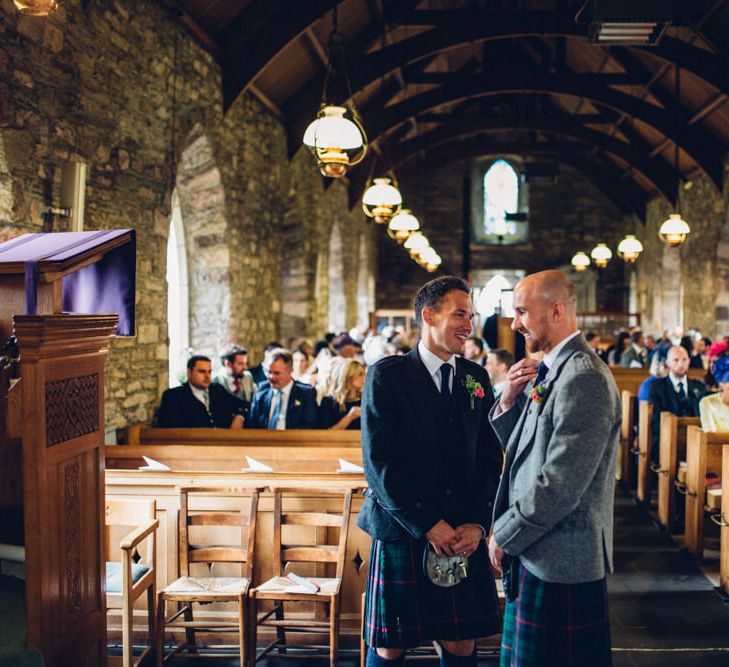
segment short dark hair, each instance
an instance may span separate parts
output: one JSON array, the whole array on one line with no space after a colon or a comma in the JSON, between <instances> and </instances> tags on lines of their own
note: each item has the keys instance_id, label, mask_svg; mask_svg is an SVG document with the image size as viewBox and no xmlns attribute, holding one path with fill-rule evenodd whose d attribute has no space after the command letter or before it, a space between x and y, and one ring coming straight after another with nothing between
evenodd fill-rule
<instances>
[{"instance_id":1,"label":"short dark hair","mask_svg":"<svg viewBox=\"0 0 729 667\"><path fill-rule=\"evenodd\" d=\"M246 355L248 354L246 349L236 344L231 344L224 349L221 354L220 358L221 364L225 364L226 361L232 364L235 360L235 357L241 355Z\"/></svg>"},{"instance_id":2,"label":"short dark hair","mask_svg":"<svg viewBox=\"0 0 729 667\"><path fill-rule=\"evenodd\" d=\"M589 331L585 334L585 338L587 342L589 342L595 339L598 335L598 334L593 331Z\"/></svg>"},{"instance_id":3,"label":"short dark hair","mask_svg":"<svg viewBox=\"0 0 729 667\"><path fill-rule=\"evenodd\" d=\"M477 336L472 336L467 339L471 341L478 347L478 348L480 352L483 352L484 348L484 343L483 339Z\"/></svg>"},{"instance_id":4,"label":"short dark hair","mask_svg":"<svg viewBox=\"0 0 729 667\"><path fill-rule=\"evenodd\" d=\"M271 355L270 365L275 361L280 360L284 362L287 367L293 367L293 356L288 350L280 349Z\"/></svg>"},{"instance_id":5,"label":"short dark hair","mask_svg":"<svg viewBox=\"0 0 729 667\"><path fill-rule=\"evenodd\" d=\"M422 310L427 307L437 309L449 291L458 290L470 295L471 289L467 281L457 276L443 276L430 281L421 287L414 299L414 304L415 316L418 326L422 327Z\"/></svg>"},{"instance_id":6,"label":"short dark hair","mask_svg":"<svg viewBox=\"0 0 729 667\"><path fill-rule=\"evenodd\" d=\"M187 364L187 370L193 370L197 362L201 361L205 361L211 364L211 361L209 357L202 355L193 355L188 359Z\"/></svg>"},{"instance_id":7,"label":"short dark hair","mask_svg":"<svg viewBox=\"0 0 729 667\"><path fill-rule=\"evenodd\" d=\"M506 365L507 370L514 364L515 358L513 354L507 350L503 348L498 348L489 353L497 358L497 363Z\"/></svg>"},{"instance_id":8,"label":"short dark hair","mask_svg":"<svg viewBox=\"0 0 729 667\"><path fill-rule=\"evenodd\" d=\"M265 346L264 351L266 352L270 352L275 349L283 348L283 346L280 342L276 341L271 341Z\"/></svg>"},{"instance_id":9,"label":"short dark hair","mask_svg":"<svg viewBox=\"0 0 729 667\"><path fill-rule=\"evenodd\" d=\"M636 331L632 333L631 338L633 343L637 344L643 336L643 333L640 331Z\"/></svg>"}]
</instances>

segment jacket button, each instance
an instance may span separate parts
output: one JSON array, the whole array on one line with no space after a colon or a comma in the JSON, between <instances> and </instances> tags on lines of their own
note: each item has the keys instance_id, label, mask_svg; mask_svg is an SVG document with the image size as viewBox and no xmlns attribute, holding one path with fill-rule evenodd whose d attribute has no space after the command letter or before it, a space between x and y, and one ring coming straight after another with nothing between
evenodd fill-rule
<instances>
[{"instance_id":1,"label":"jacket button","mask_svg":"<svg viewBox=\"0 0 729 667\"><path fill-rule=\"evenodd\" d=\"M452 490L449 488L448 488L444 490L444 494L447 496L450 496L452 494Z\"/></svg>"},{"instance_id":2,"label":"jacket button","mask_svg":"<svg viewBox=\"0 0 729 667\"><path fill-rule=\"evenodd\" d=\"M488 502L487 505L487 506L490 510L492 507L492 502Z\"/></svg>"},{"instance_id":3,"label":"jacket button","mask_svg":"<svg viewBox=\"0 0 729 667\"><path fill-rule=\"evenodd\" d=\"M416 502L415 504L415 508L418 509L422 509L422 503L420 502Z\"/></svg>"}]
</instances>

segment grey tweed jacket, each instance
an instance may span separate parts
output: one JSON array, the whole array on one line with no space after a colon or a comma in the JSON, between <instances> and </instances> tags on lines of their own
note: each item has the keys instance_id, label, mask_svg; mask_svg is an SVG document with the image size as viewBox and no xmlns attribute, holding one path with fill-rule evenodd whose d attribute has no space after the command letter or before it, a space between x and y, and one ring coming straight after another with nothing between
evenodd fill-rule
<instances>
[{"instance_id":1,"label":"grey tweed jacket","mask_svg":"<svg viewBox=\"0 0 729 667\"><path fill-rule=\"evenodd\" d=\"M520 412L514 407L494 418L497 405L490 412L492 426L506 449L506 459L494 507L493 535L497 542L508 554L519 557L528 570L544 581L559 583L580 583L602 579L612 568L612 545L615 466L621 419L621 411L616 384L608 368L591 349L581 333L567 343L546 375L542 400L537 402L528 399L526 408Z\"/></svg>"}]
</instances>

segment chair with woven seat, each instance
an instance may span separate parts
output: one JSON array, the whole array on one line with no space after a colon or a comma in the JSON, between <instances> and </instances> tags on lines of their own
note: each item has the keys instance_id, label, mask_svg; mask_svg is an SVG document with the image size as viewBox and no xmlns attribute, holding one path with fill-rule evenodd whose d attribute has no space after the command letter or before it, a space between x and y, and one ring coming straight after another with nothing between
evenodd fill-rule
<instances>
[{"instance_id":1,"label":"chair with woven seat","mask_svg":"<svg viewBox=\"0 0 729 667\"><path fill-rule=\"evenodd\" d=\"M239 634L237 647L241 666L247 663L248 639L247 593L253 576L255 536L260 488L202 487L182 487L180 491L179 526L179 578L159 592L156 642L158 666L184 649L194 655L197 651L196 632L235 632ZM193 604L231 602L236 604L237 623L203 619L196 621L193 616ZM164 656L164 630L184 630L185 638ZM209 544L210 537L221 530L235 529L237 534L230 545ZM240 576L210 576L213 565L232 564L238 567ZM230 510L231 498L249 499L236 508ZM177 609L166 619L167 603L176 603ZM205 657L230 657L229 653L206 653ZM208 509L209 503L221 505L223 500L227 509ZM221 645L207 645L205 649L221 649Z\"/></svg>"},{"instance_id":2,"label":"chair with woven seat","mask_svg":"<svg viewBox=\"0 0 729 667\"><path fill-rule=\"evenodd\" d=\"M122 618L122 663L124 667L133 667L141 663L152 648L155 635L155 597L156 533L159 523L155 517L156 505L155 500L107 499L105 507L106 542L106 609L120 609ZM148 645L135 660L133 652L133 619L134 603L145 591L147 595L148 633ZM124 527L123 535L120 540L119 527ZM135 528L130 533L125 532L131 527Z\"/></svg>"},{"instance_id":3,"label":"chair with woven seat","mask_svg":"<svg viewBox=\"0 0 729 667\"><path fill-rule=\"evenodd\" d=\"M286 629L303 634L328 631L330 666L336 665L338 648L340 592L343 575L352 499L354 488L271 488L274 497L273 576L249 592L250 612L252 635L251 640L250 667L275 648L284 655L289 647L286 641ZM326 621L315 618L285 618L284 603L301 602L322 604L328 607L329 617ZM307 580L316 584L320 589L315 592L307 592L286 577L288 564L293 564L292 570L298 575L308 574L303 568L313 569L314 574L323 576L306 576ZM323 497L341 499L341 512L334 513L320 510L302 509L302 501L319 502ZM258 626L266 626L276 629L276 638L257 655L255 650ZM258 614L258 601L273 601L273 609ZM328 648L309 644L306 648L317 649ZM331 531L338 531L338 537L332 537Z\"/></svg>"}]
</instances>

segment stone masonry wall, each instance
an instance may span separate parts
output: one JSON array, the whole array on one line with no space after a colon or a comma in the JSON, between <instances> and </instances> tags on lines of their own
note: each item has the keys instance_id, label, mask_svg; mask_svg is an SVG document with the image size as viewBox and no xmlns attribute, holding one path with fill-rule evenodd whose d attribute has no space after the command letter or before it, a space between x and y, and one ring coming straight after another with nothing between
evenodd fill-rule
<instances>
[{"instance_id":1,"label":"stone masonry wall","mask_svg":"<svg viewBox=\"0 0 729 667\"><path fill-rule=\"evenodd\" d=\"M0 0L0 241L28 231L63 231L68 227L62 219L44 220L41 214L43 204L58 204L61 168L66 160L81 160L88 164L85 229L134 228L138 234L137 283L137 337L114 340L107 364L106 409L107 427L121 427L133 421L149 421L163 389L167 387L166 251L172 191L179 191L190 268L191 341L196 348L214 353L220 345L235 340L249 347L254 364L264 344L283 333L281 315L287 309L288 291L280 286L292 257L282 254L284 223L294 208L302 229L298 272L305 276L305 290L292 290L292 298L306 302L304 313L287 331L313 337L325 331L327 280L317 268L326 265L330 225L338 215L343 232L348 324L355 322L359 238L370 234L361 213L347 211L345 186L336 183L326 190L310 156L302 151L288 162L283 127L256 100L243 96L223 115L219 66L172 19L160 4L134 0L91 3L86 11L81 0L66 0L57 12L46 19L23 17L15 11L12 0Z\"/></svg>"}]
</instances>

